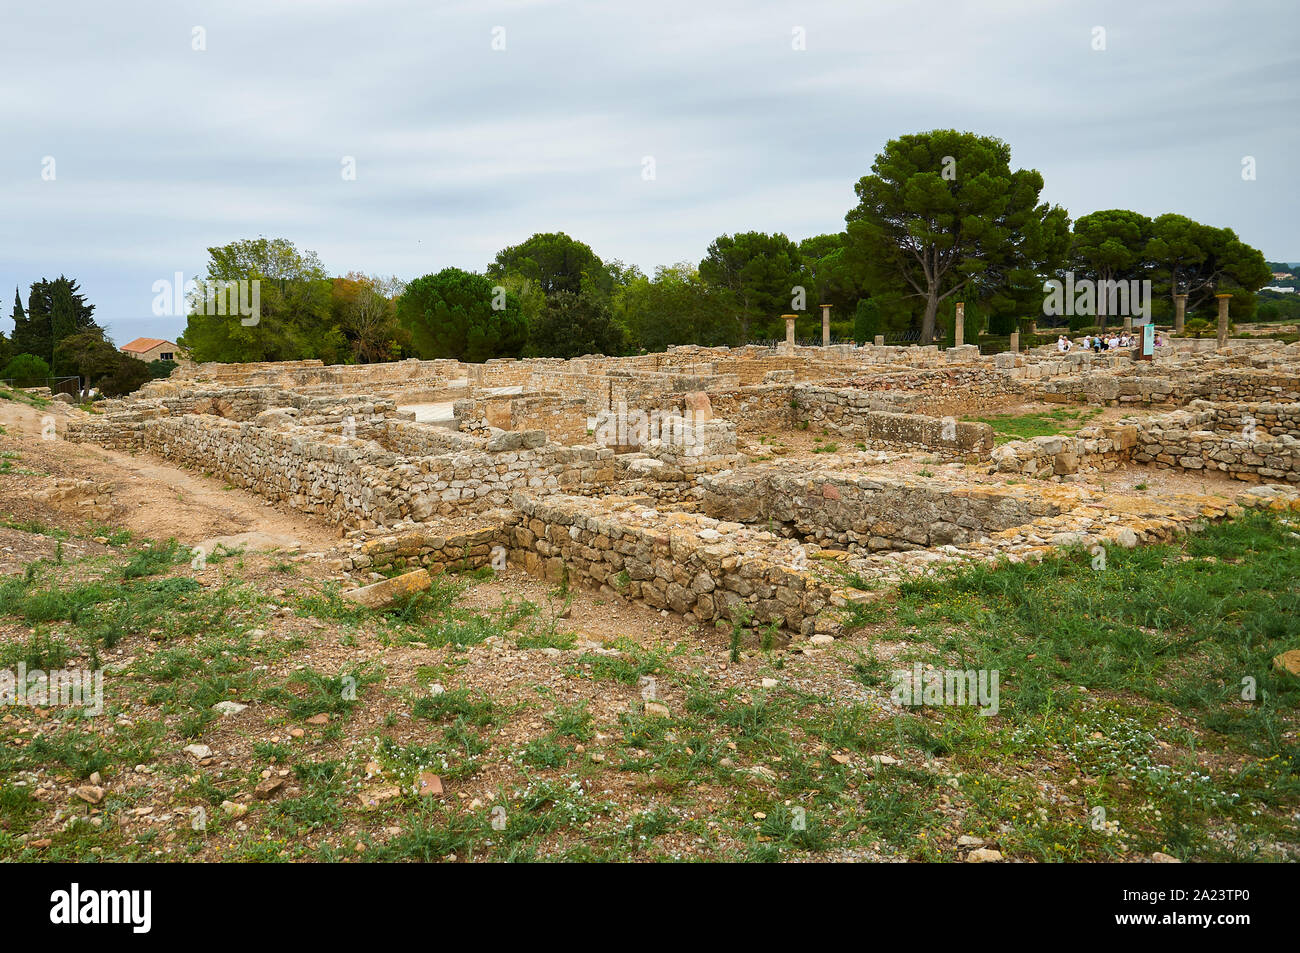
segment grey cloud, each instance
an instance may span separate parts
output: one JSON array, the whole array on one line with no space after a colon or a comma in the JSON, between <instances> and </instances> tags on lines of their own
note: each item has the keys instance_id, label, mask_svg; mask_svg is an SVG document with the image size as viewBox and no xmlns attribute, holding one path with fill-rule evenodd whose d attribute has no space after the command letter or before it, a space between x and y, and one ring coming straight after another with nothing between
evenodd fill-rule
<instances>
[{"instance_id":1,"label":"grey cloud","mask_svg":"<svg viewBox=\"0 0 1300 953\"><path fill-rule=\"evenodd\" d=\"M1077 215L1108 206L1178 212L1233 228L1271 258L1300 258L1295 238L1300 63L1294 7L1280 0L1212 2L805 2L341 2L118 3L70 2L7 9L0 82L0 306L7 317L12 286L62 272L78 278L119 341L138 335L175 336L184 321L150 315L153 280L202 271L208 246L261 234L290 238L339 273L353 269L410 277L448 265L481 269L498 249L535 231L562 229L589 242L599 254L642 266L698 260L717 233L746 229L781 230L794 237L841 229L857 181L888 138L947 125L1007 138L1016 162L1044 173L1048 197ZM358 161L358 181L342 181L339 161L348 154ZM58 161L56 182L40 181L40 161L49 154ZM1258 181L1239 179L1243 155L1257 157ZM207 51L191 50L191 28L206 28ZM506 52L489 48L494 26L506 27ZM1107 50L1090 49L1093 26L1106 28ZM644 155L656 158L656 181L640 178ZM807 50L790 49L795 26L806 29Z\"/></svg>"}]
</instances>

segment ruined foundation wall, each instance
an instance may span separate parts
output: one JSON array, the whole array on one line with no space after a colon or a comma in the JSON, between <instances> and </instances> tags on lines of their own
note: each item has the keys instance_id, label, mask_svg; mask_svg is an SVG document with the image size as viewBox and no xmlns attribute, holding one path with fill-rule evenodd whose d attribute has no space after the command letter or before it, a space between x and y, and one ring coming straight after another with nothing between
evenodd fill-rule
<instances>
[{"instance_id":1,"label":"ruined foundation wall","mask_svg":"<svg viewBox=\"0 0 1300 953\"><path fill-rule=\"evenodd\" d=\"M866 441L890 448L912 449L923 448L987 458L993 446L992 429L985 424L952 420L899 410L905 396L897 392L811 385L767 384L743 388L711 398L714 412L734 421L743 432L759 432L776 429L791 429L804 422L854 440Z\"/></svg>"},{"instance_id":2,"label":"ruined foundation wall","mask_svg":"<svg viewBox=\"0 0 1300 953\"><path fill-rule=\"evenodd\" d=\"M1300 441L1293 436L1300 413L1299 404L1248 403L1225 406L1196 401L1189 409L1143 420L1137 426L1137 444L1133 458L1136 462L1187 470L1218 470L1235 479L1253 482L1262 480L1300 482ZM1263 421L1253 425L1247 421Z\"/></svg>"},{"instance_id":3,"label":"ruined foundation wall","mask_svg":"<svg viewBox=\"0 0 1300 953\"><path fill-rule=\"evenodd\" d=\"M205 415L146 418L127 414L93 418L68 425L67 439L150 453L187 467L218 474L236 486L347 526L389 525L403 519L419 521L509 505L511 492L524 489L545 494L566 488L573 492L592 492L613 482L618 474L612 451L593 448L567 448L545 443L545 434L502 434L473 449L432 456L401 456L367 440L349 440L285 423L275 429Z\"/></svg>"},{"instance_id":4,"label":"ruined foundation wall","mask_svg":"<svg viewBox=\"0 0 1300 953\"><path fill-rule=\"evenodd\" d=\"M558 581L567 572L571 583L598 588L621 597L683 614L687 620L704 622L731 617L733 606L744 606L757 624L776 624L793 632L838 631L839 625L832 613L816 616L843 594L808 572L778 562L792 557L768 534L752 534L766 552L745 551L736 531L694 514L654 512L592 515L588 501L559 496L540 500L516 498L518 518L510 533L510 560L541 576Z\"/></svg>"},{"instance_id":5,"label":"ruined foundation wall","mask_svg":"<svg viewBox=\"0 0 1300 953\"><path fill-rule=\"evenodd\" d=\"M1061 507L1038 494L1020 488L977 486L966 488L941 487L834 472L804 473L774 468L761 468L704 479L704 512L718 519L762 525L766 523L805 540L873 550L903 550L960 543L1059 513Z\"/></svg>"}]
</instances>

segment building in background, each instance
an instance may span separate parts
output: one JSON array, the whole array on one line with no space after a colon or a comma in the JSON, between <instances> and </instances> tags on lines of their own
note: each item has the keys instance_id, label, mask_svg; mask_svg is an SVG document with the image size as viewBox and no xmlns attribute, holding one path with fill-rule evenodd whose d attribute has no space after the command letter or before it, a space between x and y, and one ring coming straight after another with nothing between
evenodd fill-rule
<instances>
[{"instance_id":1,"label":"building in background","mask_svg":"<svg viewBox=\"0 0 1300 953\"><path fill-rule=\"evenodd\" d=\"M160 339L141 337L121 346L120 350L147 363L158 360L180 361L185 358L184 352L175 343Z\"/></svg>"}]
</instances>

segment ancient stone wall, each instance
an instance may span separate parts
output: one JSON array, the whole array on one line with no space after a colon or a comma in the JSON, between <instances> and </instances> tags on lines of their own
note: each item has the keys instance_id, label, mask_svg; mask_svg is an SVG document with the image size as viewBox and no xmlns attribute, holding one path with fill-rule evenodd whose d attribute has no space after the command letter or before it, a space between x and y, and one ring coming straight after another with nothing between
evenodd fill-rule
<instances>
[{"instance_id":1,"label":"ancient stone wall","mask_svg":"<svg viewBox=\"0 0 1300 953\"><path fill-rule=\"evenodd\" d=\"M795 632L838 631L841 625L834 612L818 613L853 597L821 575L796 567L800 552L768 533L687 513L664 513L630 504L611 513L607 507L593 514L589 500L561 497L533 499L516 497L517 521L511 530L509 559L534 573L557 581L566 574L572 584L596 587L609 594L680 613L688 620L704 622L747 616L760 625L773 624Z\"/></svg>"},{"instance_id":2,"label":"ancient stone wall","mask_svg":"<svg viewBox=\"0 0 1300 953\"><path fill-rule=\"evenodd\" d=\"M511 430L544 430L550 439L566 444L573 445L591 442L586 398L543 393L523 395L493 395L481 394L470 399L456 401L452 407L458 430L470 433L486 432L492 429Z\"/></svg>"},{"instance_id":3,"label":"ancient stone wall","mask_svg":"<svg viewBox=\"0 0 1300 953\"><path fill-rule=\"evenodd\" d=\"M794 417L806 420L811 426L875 445L894 448L923 448L986 459L993 447L993 433L988 424L958 421L950 417L946 419L914 413L895 413L871 408L877 402L874 393L845 388L831 388L812 385L795 385L792 395Z\"/></svg>"},{"instance_id":4,"label":"ancient stone wall","mask_svg":"<svg viewBox=\"0 0 1300 953\"><path fill-rule=\"evenodd\" d=\"M1081 372L1039 382L1035 387L1035 394L1045 401L1082 403L1098 406L1182 406L1196 399L1224 401L1269 401L1292 402L1300 400L1300 373L1289 368L1224 366L1229 359L1215 355L1214 360L1200 359L1178 364L1152 365L1125 361L1092 366Z\"/></svg>"},{"instance_id":5,"label":"ancient stone wall","mask_svg":"<svg viewBox=\"0 0 1300 953\"><path fill-rule=\"evenodd\" d=\"M285 419L274 428L197 414L148 418L134 412L96 417L71 423L65 432L68 439L154 454L184 466L218 474L233 484L305 512L319 514L334 522L351 526L388 525L403 519L420 520L507 505L514 490L590 492L615 480L618 474L611 449L568 448L546 443L542 432L499 433L476 448L430 456L400 456L374 442L336 437L318 429L295 426Z\"/></svg>"},{"instance_id":6,"label":"ancient stone wall","mask_svg":"<svg viewBox=\"0 0 1300 953\"><path fill-rule=\"evenodd\" d=\"M907 392L843 386L764 384L710 397L715 413L734 421L745 433L795 428L802 423L856 440L893 448L926 449L985 458L992 449L992 430L985 424L959 421L903 411L900 407L916 405ZM934 401L933 406L953 403Z\"/></svg>"},{"instance_id":7,"label":"ancient stone wall","mask_svg":"<svg viewBox=\"0 0 1300 953\"><path fill-rule=\"evenodd\" d=\"M1262 480L1300 482L1300 440L1282 431L1283 421L1295 421L1300 405L1241 404L1230 407L1213 407L1197 402L1189 409L1143 420L1137 428L1138 436L1133 459L1137 462L1188 470L1218 470L1233 478L1252 482ZM1262 430L1246 421L1251 418L1272 421Z\"/></svg>"},{"instance_id":8,"label":"ancient stone wall","mask_svg":"<svg viewBox=\"0 0 1300 953\"><path fill-rule=\"evenodd\" d=\"M718 519L769 526L804 540L872 550L904 550L960 543L1061 512L1060 507L1029 488L987 486L953 487L829 471L809 473L802 468L760 467L704 479L704 512Z\"/></svg>"},{"instance_id":9,"label":"ancient stone wall","mask_svg":"<svg viewBox=\"0 0 1300 953\"><path fill-rule=\"evenodd\" d=\"M1074 436L1060 435L1042 436L1026 441L1012 441L995 447L991 456L993 472L1013 473L1039 479L1063 476L1084 471L1111 471L1134 458L1138 437L1137 426L1084 427Z\"/></svg>"},{"instance_id":10,"label":"ancient stone wall","mask_svg":"<svg viewBox=\"0 0 1300 953\"><path fill-rule=\"evenodd\" d=\"M379 570L392 568L411 569L422 566L434 573L450 570L473 570L492 564L494 551L504 554L509 540L509 526L514 519L512 511L488 511L485 515L485 526L460 532L451 532L420 529L363 542L351 557L353 568Z\"/></svg>"}]
</instances>

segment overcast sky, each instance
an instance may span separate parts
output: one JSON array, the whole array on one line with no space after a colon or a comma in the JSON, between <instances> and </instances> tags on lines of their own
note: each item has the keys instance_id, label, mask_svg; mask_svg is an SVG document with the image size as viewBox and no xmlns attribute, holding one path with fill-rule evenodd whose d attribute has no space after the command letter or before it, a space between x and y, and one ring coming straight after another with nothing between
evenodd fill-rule
<instances>
[{"instance_id":1,"label":"overcast sky","mask_svg":"<svg viewBox=\"0 0 1300 953\"><path fill-rule=\"evenodd\" d=\"M13 287L62 273L77 278L118 344L140 335L175 339L185 320L152 315L154 281L203 273L207 247L264 234L314 250L334 274L356 269L409 279L451 265L481 271L499 249L539 231L564 230L602 255L642 267L698 259L718 233L780 230L795 239L841 230L857 182L889 138L948 126L1003 138L1011 144L1013 165L1042 171L1046 198L1078 215L1115 206L1154 215L1170 210L1234 230L1272 260L1299 260L1300 164L1300 12L1292 0L1141 2L831 0L800 2L706 0L462 2L378 0L223 0L216 2L101 0L6 1L0 45L0 327L9 332ZM1256 180L1242 180L1245 156L1255 158ZM344 179L344 157L355 158L356 178ZM1104 50L1094 50L1096 27L1104 28Z\"/></svg>"}]
</instances>

